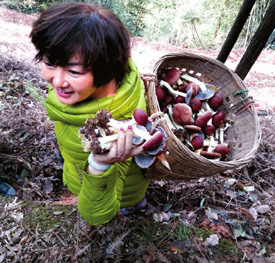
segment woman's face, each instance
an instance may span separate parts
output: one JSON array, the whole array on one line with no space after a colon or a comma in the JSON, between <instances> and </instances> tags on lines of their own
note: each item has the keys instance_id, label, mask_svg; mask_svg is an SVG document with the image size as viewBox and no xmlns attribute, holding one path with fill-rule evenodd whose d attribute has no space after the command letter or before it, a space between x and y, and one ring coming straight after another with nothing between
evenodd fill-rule
<instances>
[{"instance_id":1,"label":"woman's face","mask_svg":"<svg viewBox=\"0 0 275 263\"><path fill-rule=\"evenodd\" d=\"M48 59L45 56L42 61L42 67L41 65L42 74L45 79L53 88L59 101L60 102L67 105L71 105L84 100L92 96L97 90L93 83L94 78L92 73L84 69L82 62L78 56L74 56L68 63L65 67L56 66L49 63Z\"/></svg>"}]
</instances>

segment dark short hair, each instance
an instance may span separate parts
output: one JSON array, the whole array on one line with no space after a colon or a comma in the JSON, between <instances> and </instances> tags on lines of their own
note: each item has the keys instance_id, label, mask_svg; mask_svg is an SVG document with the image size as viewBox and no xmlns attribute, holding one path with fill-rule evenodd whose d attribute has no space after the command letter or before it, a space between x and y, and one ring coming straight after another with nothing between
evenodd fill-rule
<instances>
[{"instance_id":1,"label":"dark short hair","mask_svg":"<svg viewBox=\"0 0 275 263\"><path fill-rule=\"evenodd\" d=\"M122 79L127 67L128 59L130 55L130 37L129 33L118 17L107 9L98 6L77 2L72 2L54 5L42 13L38 19L33 23L33 27L30 34L31 40L38 52L35 57L36 61L41 61L45 55L51 64L59 66L65 66L74 55L79 55L83 61L84 68L91 70L94 76L94 84L98 87L107 83L114 78L119 82Z\"/></svg>"}]
</instances>

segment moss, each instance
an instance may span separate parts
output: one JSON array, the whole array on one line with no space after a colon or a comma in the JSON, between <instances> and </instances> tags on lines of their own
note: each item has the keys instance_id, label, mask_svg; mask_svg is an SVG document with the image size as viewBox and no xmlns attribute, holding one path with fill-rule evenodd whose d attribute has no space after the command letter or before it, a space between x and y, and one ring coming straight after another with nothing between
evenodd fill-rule
<instances>
[{"instance_id":1,"label":"moss","mask_svg":"<svg viewBox=\"0 0 275 263\"><path fill-rule=\"evenodd\" d=\"M22 203L21 206L22 210L24 208L27 212L26 211L24 219L24 223L30 230L34 231L38 226L38 230L44 232L48 230L58 228L66 222L66 219L68 215L69 214L73 211L74 207L73 206L55 205L49 205L41 203L37 204L32 203L28 202L29 203Z\"/></svg>"},{"instance_id":2,"label":"moss","mask_svg":"<svg viewBox=\"0 0 275 263\"><path fill-rule=\"evenodd\" d=\"M233 242L230 241L223 238L219 238L219 244L210 248L214 254L215 252L218 253L229 256L236 257L236 256L239 257L243 255L242 251L235 246ZM206 238L213 234L217 234L213 231L205 230L201 228L195 228L194 231L195 235L203 242L204 242Z\"/></svg>"},{"instance_id":3,"label":"moss","mask_svg":"<svg viewBox=\"0 0 275 263\"><path fill-rule=\"evenodd\" d=\"M219 244L216 246L215 246L213 250L215 250L220 253L226 255L238 256L242 256L243 252L234 245L234 243L233 243L228 240L222 239L222 237L219 241Z\"/></svg>"}]
</instances>

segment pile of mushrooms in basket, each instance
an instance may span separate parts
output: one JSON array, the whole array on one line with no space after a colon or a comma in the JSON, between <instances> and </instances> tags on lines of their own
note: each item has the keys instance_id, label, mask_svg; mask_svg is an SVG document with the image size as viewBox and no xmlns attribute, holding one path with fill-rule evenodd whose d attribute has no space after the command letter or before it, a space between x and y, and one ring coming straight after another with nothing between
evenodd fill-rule
<instances>
[{"instance_id":1,"label":"pile of mushrooms in basket","mask_svg":"<svg viewBox=\"0 0 275 263\"><path fill-rule=\"evenodd\" d=\"M163 112L169 126L173 132L182 142L188 148L195 153L199 154L209 159L226 161L230 149L230 145L225 144L225 130L232 126L232 121L226 118L226 112L218 108L223 104L224 97L217 87L201 81L182 72L176 68L172 67L162 70L158 77L158 84L156 87L156 94L161 111Z\"/></svg>"}]
</instances>

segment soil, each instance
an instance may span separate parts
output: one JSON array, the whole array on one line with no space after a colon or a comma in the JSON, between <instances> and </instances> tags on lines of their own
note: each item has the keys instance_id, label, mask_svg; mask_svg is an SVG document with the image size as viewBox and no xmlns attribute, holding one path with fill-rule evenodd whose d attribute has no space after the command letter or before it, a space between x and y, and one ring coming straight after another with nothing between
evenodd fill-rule
<instances>
[{"instance_id":1,"label":"soil","mask_svg":"<svg viewBox=\"0 0 275 263\"><path fill-rule=\"evenodd\" d=\"M76 205L76 200L62 185L62 160L54 136L53 125L47 118L43 103L48 88L41 76L39 66L34 63L35 50L28 37L32 23L38 15L25 15L0 7L0 133L0 179L12 185L18 191L14 198L0 198L0 262L137 262L183 262L198 263L229 262L268 263L275 262L274 230L275 225L274 212L275 203L274 168L275 154L274 118L275 102L275 51L264 49L244 81L255 101L255 105L259 116L262 133L261 143L255 156L247 166L212 177L186 182L181 181L155 180L151 182L146 196L148 203L144 209L126 217L120 215L107 224L96 227L90 227L78 216ZM215 58L219 50L201 50L156 43L151 43L144 39L135 37L132 41L132 55L137 64L141 74L152 73L154 65L161 56L171 52L187 51ZM232 70L237 66L245 49L233 49L225 64Z\"/></svg>"}]
</instances>

